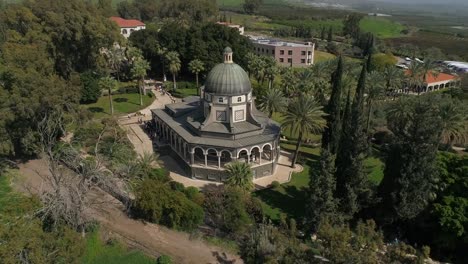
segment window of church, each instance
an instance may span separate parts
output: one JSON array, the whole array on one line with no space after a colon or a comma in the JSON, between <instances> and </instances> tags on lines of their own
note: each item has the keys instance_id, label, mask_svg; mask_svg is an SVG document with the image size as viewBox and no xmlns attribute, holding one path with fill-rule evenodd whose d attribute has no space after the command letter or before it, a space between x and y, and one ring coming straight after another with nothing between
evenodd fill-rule
<instances>
[{"instance_id":1,"label":"window of church","mask_svg":"<svg viewBox=\"0 0 468 264\"><path fill-rule=\"evenodd\" d=\"M225 102L224 101L222 97L220 98L218 98L218 102L221 103Z\"/></svg>"},{"instance_id":2,"label":"window of church","mask_svg":"<svg viewBox=\"0 0 468 264\"><path fill-rule=\"evenodd\" d=\"M235 111L235 121L240 121L244 120L244 110L239 110Z\"/></svg>"},{"instance_id":3,"label":"window of church","mask_svg":"<svg viewBox=\"0 0 468 264\"><path fill-rule=\"evenodd\" d=\"M220 122L226 121L226 112L224 111L216 111L216 120L218 121L222 121Z\"/></svg>"},{"instance_id":4,"label":"window of church","mask_svg":"<svg viewBox=\"0 0 468 264\"><path fill-rule=\"evenodd\" d=\"M242 102L242 97L238 97L237 100L237 102Z\"/></svg>"}]
</instances>

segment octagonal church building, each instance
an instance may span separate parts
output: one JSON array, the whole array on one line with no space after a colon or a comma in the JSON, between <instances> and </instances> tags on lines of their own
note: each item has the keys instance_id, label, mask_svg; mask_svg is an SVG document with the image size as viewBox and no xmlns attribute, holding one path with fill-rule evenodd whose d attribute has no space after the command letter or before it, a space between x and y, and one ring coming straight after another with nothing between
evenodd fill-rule
<instances>
[{"instance_id":1,"label":"octagonal church building","mask_svg":"<svg viewBox=\"0 0 468 264\"><path fill-rule=\"evenodd\" d=\"M232 50L228 47L224 51L224 62L217 65L209 72L205 84L200 89L200 96L187 97L180 103L167 104L164 109L153 109L152 114L156 145L160 152L170 154L182 168L188 177L196 179L223 182L228 176L224 166L235 161L250 163L255 178L265 177L274 174L280 153L279 141L280 133L280 125L256 109L250 81L248 75L239 65L234 63Z\"/></svg>"}]
</instances>

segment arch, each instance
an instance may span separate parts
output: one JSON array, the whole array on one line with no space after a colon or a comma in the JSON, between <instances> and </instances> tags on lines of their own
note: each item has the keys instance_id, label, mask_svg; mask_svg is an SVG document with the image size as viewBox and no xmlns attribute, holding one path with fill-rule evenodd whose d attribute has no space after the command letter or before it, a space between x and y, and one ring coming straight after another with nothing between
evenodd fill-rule
<instances>
[{"instance_id":1,"label":"arch","mask_svg":"<svg viewBox=\"0 0 468 264\"><path fill-rule=\"evenodd\" d=\"M239 150L238 150L237 154L237 158L238 158L240 157L240 153L244 151L245 151L249 156L250 152L248 149L244 148L243 148Z\"/></svg>"},{"instance_id":2,"label":"arch","mask_svg":"<svg viewBox=\"0 0 468 264\"><path fill-rule=\"evenodd\" d=\"M213 148L208 148L206 152L206 164L211 167L218 167L219 159L218 152L217 150Z\"/></svg>"},{"instance_id":3,"label":"arch","mask_svg":"<svg viewBox=\"0 0 468 264\"><path fill-rule=\"evenodd\" d=\"M238 161L242 162L246 162L249 163L249 158L250 154L248 150L246 149L240 149L242 150L238 151L237 156Z\"/></svg>"},{"instance_id":4,"label":"arch","mask_svg":"<svg viewBox=\"0 0 468 264\"><path fill-rule=\"evenodd\" d=\"M232 162L232 157L233 159L232 152L228 150L226 150L225 149L220 151L220 157L221 167L223 167L227 164L231 162Z\"/></svg>"},{"instance_id":5,"label":"arch","mask_svg":"<svg viewBox=\"0 0 468 264\"><path fill-rule=\"evenodd\" d=\"M262 153L262 157L264 160L273 161L273 148L271 144L267 143L268 144L264 144L262 148L263 152Z\"/></svg>"},{"instance_id":6,"label":"arch","mask_svg":"<svg viewBox=\"0 0 468 264\"><path fill-rule=\"evenodd\" d=\"M128 33L127 29L122 29L122 34L127 35L125 34L129 34Z\"/></svg>"},{"instance_id":7,"label":"arch","mask_svg":"<svg viewBox=\"0 0 468 264\"><path fill-rule=\"evenodd\" d=\"M205 164L205 150L202 148L198 146L197 146L193 148L194 164L202 166L206 165Z\"/></svg>"},{"instance_id":8,"label":"arch","mask_svg":"<svg viewBox=\"0 0 468 264\"><path fill-rule=\"evenodd\" d=\"M262 148L262 150L266 147L264 146L268 146L272 149L273 149L273 145L270 143L267 143L263 144L261 148Z\"/></svg>"},{"instance_id":9,"label":"arch","mask_svg":"<svg viewBox=\"0 0 468 264\"><path fill-rule=\"evenodd\" d=\"M196 149L200 149L204 155L206 153L205 149L204 149L200 146L195 146L194 148L193 146L192 152L195 153Z\"/></svg>"},{"instance_id":10,"label":"arch","mask_svg":"<svg viewBox=\"0 0 468 264\"><path fill-rule=\"evenodd\" d=\"M261 164L261 154L262 150L257 146L255 146L251 148L250 155L250 159L252 163Z\"/></svg>"}]
</instances>

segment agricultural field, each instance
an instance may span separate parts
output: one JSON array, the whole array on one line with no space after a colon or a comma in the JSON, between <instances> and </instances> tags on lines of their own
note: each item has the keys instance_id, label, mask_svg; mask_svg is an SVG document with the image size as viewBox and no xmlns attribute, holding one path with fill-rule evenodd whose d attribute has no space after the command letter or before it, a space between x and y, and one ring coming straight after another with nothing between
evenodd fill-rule
<instances>
[{"instance_id":1,"label":"agricultural field","mask_svg":"<svg viewBox=\"0 0 468 264\"><path fill-rule=\"evenodd\" d=\"M385 18L377 17L365 17L360 24L361 30L366 32L370 32L374 34L380 38L388 38L397 37L401 36L402 32L406 27L399 23L390 20Z\"/></svg>"}]
</instances>

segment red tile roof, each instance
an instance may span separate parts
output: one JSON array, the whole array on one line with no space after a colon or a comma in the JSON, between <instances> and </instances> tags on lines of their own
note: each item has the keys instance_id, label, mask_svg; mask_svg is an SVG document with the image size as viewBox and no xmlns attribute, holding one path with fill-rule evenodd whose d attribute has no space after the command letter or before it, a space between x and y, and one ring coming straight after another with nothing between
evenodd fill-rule
<instances>
[{"instance_id":1,"label":"red tile roof","mask_svg":"<svg viewBox=\"0 0 468 264\"><path fill-rule=\"evenodd\" d=\"M438 82L449 81L457 79L457 76L449 74L443 73L439 73L434 75L432 72L430 72L426 74L426 78L425 82L428 84L434 83ZM410 70L406 70L405 74L410 76L411 72Z\"/></svg>"},{"instance_id":2,"label":"red tile roof","mask_svg":"<svg viewBox=\"0 0 468 264\"><path fill-rule=\"evenodd\" d=\"M142 22L138 20L130 19L129 20L121 18L122 17L110 17L110 19L116 23L121 28L129 28L141 26L145 26L146 25Z\"/></svg>"}]
</instances>

